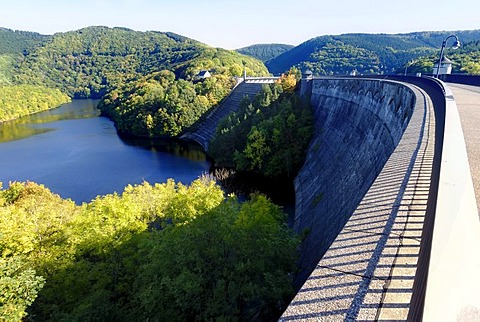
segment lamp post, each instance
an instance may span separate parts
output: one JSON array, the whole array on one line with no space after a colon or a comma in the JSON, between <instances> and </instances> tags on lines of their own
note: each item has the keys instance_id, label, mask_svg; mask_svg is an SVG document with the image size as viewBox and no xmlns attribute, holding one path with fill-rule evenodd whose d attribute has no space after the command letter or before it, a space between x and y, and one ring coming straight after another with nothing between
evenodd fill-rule
<instances>
[{"instance_id":1,"label":"lamp post","mask_svg":"<svg viewBox=\"0 0 480 322\"><path fill-rule=\"evenodd\" d=\"M444 50L446 46L448 39L453 38L455 38L455 41L452 47L454 49L460 48L461 44L458 37L455 35L450 35L443 41L440 53L437 69L436 74L436 78L440 77L439 76L439 73L442 60L443 60L443 56Z\"/></svg>"},{"instance_id":2,"label":"lamp post","mask_svg":"<svg viewBox=\"0 0 480 322\"><path fill-rule=\"evenodd\" d=\"M415 61L411 60L407 62L405 66L404 76L407 76L407 70L410 65L414 63L414 62Z\"/></svg>"}]
</instances>

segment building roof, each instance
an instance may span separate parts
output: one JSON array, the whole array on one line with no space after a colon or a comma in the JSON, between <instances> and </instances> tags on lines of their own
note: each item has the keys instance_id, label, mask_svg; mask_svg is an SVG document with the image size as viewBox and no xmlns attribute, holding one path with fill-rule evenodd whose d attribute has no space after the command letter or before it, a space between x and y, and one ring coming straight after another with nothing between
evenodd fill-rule
<instances>
[{"instance_id":1,"label":"building roof","mask_svg":"<svg viewBox=\"0 0 480 322\"><path fill-rule=\"evenodd\" d=\"M444 64L453 64L453 62L445 56L443 56L442 59L441 63ZM438 65L438 61L436 61L434 65L436 65L434 66Z\"/></svg>"},{"instance_id":2,"label":"building roof","mask_svg":"<svg viewBox=\"0 0 480 322\"><path fill-rule=\"evenodd\" d=\"M210 75L210 72L207 70L202 70L196 75L199 77L205 77Z\"/></svg>"},{"instance_id":3,"label":"building roof","mask_svg":"<svg viewBox=\"0 0 480 322\"><path fill-rule=\"evenodd\" d=\"M442 63L452 64L453 62L445 56L443 56L442 61Z\"/></svg>"}]
</instances>

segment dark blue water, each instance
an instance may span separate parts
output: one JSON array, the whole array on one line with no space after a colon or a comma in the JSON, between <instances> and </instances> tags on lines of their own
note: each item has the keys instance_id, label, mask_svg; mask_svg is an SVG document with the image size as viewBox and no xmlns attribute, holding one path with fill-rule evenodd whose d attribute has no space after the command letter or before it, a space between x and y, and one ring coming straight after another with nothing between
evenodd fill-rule
<instances>
[{"instance_id":1,"label":"dark blue water","mask_svg":"<svg viewBox=\"0 0 480 322\"><path fill-rule=\"evenodd\" d=\"M44 185L64 198L69 198L78 203L89 202L97 196L117 192L121 193L126 185L140 183L145 180L151 183L164 182L170 177L187 185L203 173L208 171L209 165L203 152L196 147L173 142L149 142L143 140L125 141L119 138L111 121L103 117L99 117L99 113L96 109L96 101L88 100L75 100L54 110L40 113L10 122L0 123L0 179L5 189L10 181L33 181Z\"/></svg>"}]
</instances>

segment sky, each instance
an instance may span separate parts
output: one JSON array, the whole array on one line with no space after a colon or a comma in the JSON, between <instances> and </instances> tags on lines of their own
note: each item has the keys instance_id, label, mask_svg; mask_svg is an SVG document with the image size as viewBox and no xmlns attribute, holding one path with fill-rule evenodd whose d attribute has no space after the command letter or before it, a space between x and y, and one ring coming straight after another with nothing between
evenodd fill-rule
<instances>
[{"instance_id":1,"label":"sky","mask_svg":"<svg viewBox=\"0 0 480 322\"><path fill-rule=\"evenodd\" d=\"M346 33L405 33L417 31L447 31L480 29L480 0L340 0L336 1L330 0L187 0L0 0L0 27L49 34L74 30L89 26L124 27L139 31L153 30L165 32L169 31L194 39L212 46L228 49L236 49L259 43L278 43L298 45L312 38L324 35L336 35Z\"/></svg>"}]
</instances>

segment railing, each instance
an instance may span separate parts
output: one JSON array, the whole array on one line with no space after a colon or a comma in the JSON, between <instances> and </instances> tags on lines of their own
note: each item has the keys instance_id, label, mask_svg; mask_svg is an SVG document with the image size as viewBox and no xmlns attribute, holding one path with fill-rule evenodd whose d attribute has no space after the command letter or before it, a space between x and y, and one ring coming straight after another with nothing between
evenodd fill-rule
<instances>
[{"instance_id":1,"label":"railing","mask_svg":"<svg viewBox=\"0 0 480 322\"><path fill-rule=\"evenodd\" d=\"M246 77L245 82L246 83L264 83L266 84L273 83L280 78L278 77Z\"/></svg>"}]
</instances>

